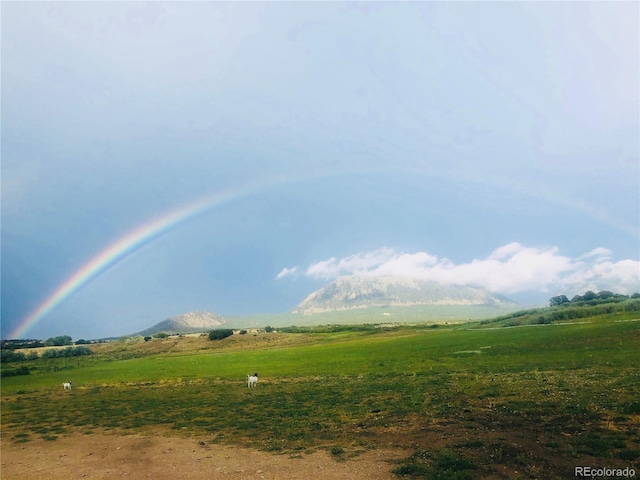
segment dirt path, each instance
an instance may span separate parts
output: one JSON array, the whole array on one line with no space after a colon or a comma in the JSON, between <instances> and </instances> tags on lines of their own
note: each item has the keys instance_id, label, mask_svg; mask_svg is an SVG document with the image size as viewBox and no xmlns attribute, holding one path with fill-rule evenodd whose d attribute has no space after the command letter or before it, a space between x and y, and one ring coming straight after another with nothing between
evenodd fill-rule
<instances>
[{"instance_id":1,"label":"dirt path","mask_svg":"<svg viewBox=\"0 0 640 480\"><path fill-rule=\"evenodd\" d=\"M24 443L14 443L3 438L1 446L1 479L6 480L31 480L35 478L50 480L131 478L160 480L167 479L277 479L351 480L355 478L385 480L397 478L390 472L395 466L389 461L402 457L402 451L369 451L343 461L338 461L325 451L317 451L310 454L302 453L293 457L289 455L280 455L237 447L214 444L206 444L197 440L157 436L98 434L74 434L49 441L39 439Z\"/></svg>"}]
</instances>

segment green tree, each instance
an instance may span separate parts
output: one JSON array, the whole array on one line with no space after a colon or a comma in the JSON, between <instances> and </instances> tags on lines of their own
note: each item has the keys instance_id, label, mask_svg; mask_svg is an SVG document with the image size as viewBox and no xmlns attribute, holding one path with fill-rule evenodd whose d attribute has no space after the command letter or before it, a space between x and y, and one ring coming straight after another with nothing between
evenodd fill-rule
<instances>
[{"instance_id":1,"label":"green tree","mask_svg":"<svg viewBox=\"0 0 640 480\"><path fill-rule=\"evenodd\" d=\"M570 300L565 296L567 295L560 295L552 297L549 301L549 304L551 307L561 305L566 303L570 303Z\"/></svg>"},{"instance_id":2,"label":"green tree","mask_svg":"<svg viewBox=\"0 0 640 480\"><path fill-rule=\"evenodd\" d=\"M221 340L230 336L233 335L233 330L229 329L216 329L218 330L213 330L209 332L209 339L212 340Z\"/></svg>"},{"instance_id":3,"label":"green tree","mask_svg":"<svg viewBox=\"0 0 640 480\"><path fill-rule=\"evenodd\" d=\"M63 336L51 337L45 341L45 346L57 346L72 345L72 339L70 336L66 335L61 335Z\"/></svg>"}]
</instances>

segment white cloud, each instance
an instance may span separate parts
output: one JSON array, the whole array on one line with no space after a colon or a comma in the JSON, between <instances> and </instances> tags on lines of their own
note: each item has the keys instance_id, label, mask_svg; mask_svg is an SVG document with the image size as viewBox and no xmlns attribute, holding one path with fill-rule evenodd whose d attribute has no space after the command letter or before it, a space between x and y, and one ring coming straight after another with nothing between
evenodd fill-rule
<instances>
[{"instance_id":1,"label":"white cloud","mask_svg":"<svg viewBox=\"0 0 640 480\"><path fill-rule=\"evenodd\" d=\"M298 270L298 267L295 267L291 268L283 268L280 273L276 276L276 279L280 279L285 277L288 276L292 276L296 274Z\"/></svg>"},{"instance_id":2,"label":"white cloud","mask_svg":"<svg viewBox=\"0 0 640 480\"><path fill-rule=\"evenodd\" d=\"M359 253L338 260L334 257L327 260L317 262L309 266L305 271L305 275L315 278L324 279L331 279L343 275L369 275L373 269L388 262L395 254L393 250L385 247L371 252Z\"/></svg>"},{"instance_id":3,"label":"white cloud","mask_svg":"<svg viewBox=\"0 0 640 480\"><path fill-rule=\"evenodd\" d=\"M449 283L458 283L482 285L489 290L504 293L512 293L522 291L547 291L551 285L557 282L564 273L571 270L571 260L567 257L559 255L556 247L542 248L535 248L525 247L517 243L511 243L493 251L487 259L475 260L469 263L453 266ZM438 281L438 277L430 279Z\"/></svg>"},{"instance_id":4,"label":"white cloud","mask_svg":"<svg viewBox=\"0 0 640 480\"><path fill-rule=\"evenodd\" d=\"M581 260L589 258L594 258L601 259L610 258L612 251L608 249L602 247L598 247L584 254L577 259Z\"/></svg>"},{"instance_id":5,"label":"white cloud","mask_svg":"<svg viewBox=\"0 0 640 480\"><path fill-rule=\"evenodd\" d=\"M361 252L339 259L334 257L311 264L301 274L313 278L331 280L342 275L377 276L396 276L417 278L447 284L468 284L482 286L492 291L507 294L526 291L557 292L572 294L582 293L587 290L611 290L617 293L631 293L640 291L640 262L630 259L612 262L610 258L612 251L599 247L576 258L560 255L558 247L527 247L514 242L495 249L486 258L474 259L467 263L456 264L446 258L439 258L426 252L404 253L387 247L369 252ZM282 270L277 278L300 273L298 267Z\"/></svg>"},{"instance_id":6,"label":"white cloud","mask_svg":"<svg viewBox=\"0 0 640 480\"><path fill-rule=\"evenodd\" d=\"M574 271L563 279L562 283L567 291L574 293L581 293L588 290L596 291L609 290L618 293L628 294L640 291L640 262L628 259L616 262L606 261L597 261L592 264L588 264L584 262L577 263Z\"/></svg>"}]
</instances>

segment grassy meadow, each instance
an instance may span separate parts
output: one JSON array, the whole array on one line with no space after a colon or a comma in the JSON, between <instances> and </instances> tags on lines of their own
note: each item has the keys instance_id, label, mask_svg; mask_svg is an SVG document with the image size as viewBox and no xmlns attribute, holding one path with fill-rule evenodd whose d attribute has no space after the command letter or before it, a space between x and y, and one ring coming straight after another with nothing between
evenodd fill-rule
<instances>
[{"instance_id":1,"label":"grassy meadow","mask_svg":"<svg viewBox=\"0 0 640 480\"><path fill-rule=\"evenodd\" d=\"M204 441L237 444L294 456L326 448L339 462L368 449L394 447L406 450L406 459L389 467L400 478L468 479L483 478L573 478L575 466L633 467L640 472L640 328L636 312L599 315L572 322L506 327L485 322L387 327L347 327L239 334L217 342L204 337L174 337L138 343L114 342L92 346L94 356L30 361L31 375L2 378L2 441L26 442L39 437L52 440L69 433L110 430L114 433L140 431L193 437ZM260 379L256 389L246 387L246 374L258 372ZM62 391L63 381L73 381L72 391Z\"/></svg>"}]
</instances>

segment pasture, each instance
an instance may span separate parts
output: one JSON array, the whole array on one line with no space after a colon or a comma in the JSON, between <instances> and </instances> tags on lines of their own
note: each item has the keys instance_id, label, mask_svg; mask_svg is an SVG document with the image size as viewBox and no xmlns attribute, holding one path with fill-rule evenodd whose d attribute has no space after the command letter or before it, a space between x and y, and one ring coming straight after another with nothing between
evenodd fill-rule
<instances>
[{"instance_id":1,"label":"pasture","mask_svg":"<svg viewBox=\"0 0 640 480\"><path fill-rule=\"evenodd\" d=\"M279 454L300 455L323 448L340 462L372 449L391 448L403 450L405 459L388 467L399 478L573 478L575 466L632 467L640 474L640 323L630 315L595 316L580 322L510 328L479 328L480 324L398 326L391 328L347 328L238 335L219 341L198 337L160 339L136 344L121 342L93 346L94 356L74 359L55 359L34 361L32 374L2 379L2 442L26 442L39 437L53 441L69 433L152 431L217 443L246 446ZM247 374L258 372L260 380L256 388L247 389ZM73 381L72 391L63 391L62 382Z\"/></svg>"}]
</instances>

